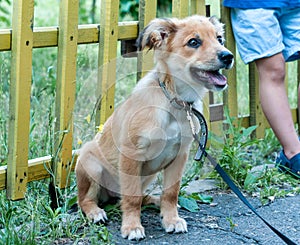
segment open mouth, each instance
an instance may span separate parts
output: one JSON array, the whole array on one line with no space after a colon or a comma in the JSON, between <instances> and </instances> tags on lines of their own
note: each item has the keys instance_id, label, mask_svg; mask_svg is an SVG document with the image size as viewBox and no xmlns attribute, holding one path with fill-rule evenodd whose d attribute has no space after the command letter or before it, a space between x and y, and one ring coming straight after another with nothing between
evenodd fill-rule
<instances>
[{"instance_id":1,"label":"open mouth","mask_svg":"<svg viewBox=\"0 0 300 245\"><path fill-rule=\"evenodd\" d=\"M227 81L226 77L219 72L219 70L211 71L207 71L201 70L197 68L191 68L191 71L193 75L196 79L200 81L207 82L217 88L222 89L226 87L227 85Z\"/></svg>"}]
</instances>

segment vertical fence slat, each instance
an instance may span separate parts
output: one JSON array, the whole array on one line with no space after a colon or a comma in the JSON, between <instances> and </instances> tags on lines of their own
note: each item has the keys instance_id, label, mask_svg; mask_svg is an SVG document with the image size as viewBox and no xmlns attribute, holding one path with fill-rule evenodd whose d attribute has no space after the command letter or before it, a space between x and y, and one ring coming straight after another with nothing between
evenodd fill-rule
<instances>
[{"instance_id":1,"label":"vertical fence slat","mask_svg":"<svg viewBox=\"0 0 300 245\"><path fill-rule=\"evenodd\" d=\"M112 113L114 109L114 96L115 92L116 70L117 43L118 37L118 24L119 4L119 0L102 0L101 3L100 28L99 47L99 59L98 64L99 68L98 79L98 84L97 93L100 97L100 106L97 111L96 116L96 125L104 124L106 120Z\"/></svg>"},{"instance_id":2,"label":"vertical fence slat","mask_svg":"<svg viewBox=\"0 0 300 245\"><path fill-rule=\"evenodd\" d=\"M192 15L195 14L201 15L205 16L206 14L206 9L205 0L191 0L190 14Z\"/></svg>"},{"instance_id":3,"label":"vertical fence slat","mask_svg":"<svg viewBox=\"0 0 300 245\"><path fill-rule=\"evenodd\" d=\"M141 0L140 0L139 7L139 32L141 32L144 28L150 21L156 17L157 1ZM137 80L141 79L145 74L153 68L153 52L151 51L144 51L138 53L137 66Z\"/></svg>"},{"instance_id":4,"label":"vertical fence slat","mask_svg":"<svg viewBox=\"0 0 300 245\"><path fill-rule=\"evenodd\" d=\"M185 17L189 15L189 0L173 0L172 3L172 16L174 17L181 18Z\"/></svg>"},{"instance_id":5,"label":"vertical fence slat","mask_svg":"<svg viewBox=\"0 0 300 245\"><path fill-rule=\"evenodd\" d=\"M223 92L223 102L222 113L224 118L224 106L228 106L230 116L237 118L238 114L237 91L237 83L236 68L236 64L229 70L223 70L222 73L227 77L228 83L228 89ZM232 53L236 58L236 47L231 24L230 9L222 6L222 3L220 8L221 12L221 22L225 24L225 34L226 46ZM212 131L218 134L222 134L223 129L228 126L222 122L224 121L217 121L212 124Z\"/></svg>"},{"instance_id":6,"label":"vertical fence slat","mask_svg":"<svg viewBox=\"0 0 300 245\"><path fill-rule=\"evenodd\" d=\"M58 46L57 82L56 93L56 132L55 139L56 143L55 148L56 156L53 156L55 160L53 168L54 168L55 178L56 185L63 189L66 186L68 179L67 177L70 171L72 160L73 120L73 112L76 88L76 60L77 50L78 28L78 10L79 4L78 0L60 0L60 12L59 27Z\"/></svg>"},{"instance_id":7,"label":"vertical fence slat","mask_svg":"<svg viewBox=\"0 0 300 245\"><path fill-rule=\"evenodd\" d=\"M254 62L253 62L249 64L249 83L250 103L250 125L257 125L258 127L254 133L253 137L262 138L264 137L265 127L267 123L266 124L266 119L263 113L262 108L260 103L259 92L259 79L257 70Z\"/></svg>"},{"instance_id":8,"label":"vertical fence slat","mask_svg":"<svg viewBox=\"0 0 300 245\"><path fill-rule=\"evenodd\" d=\"M1 166L0 169L0 191L6 189L7 185L7 168L3 166Z\"/></svg>"},{"instance_id":9,"label":"vertical fence slat","mask_svg":"<svg viewBox=\"0 0 300 245\"><path fill-rule=\"evenodd\" d=\"M24 197L28 178L28 144L29 138L30 102L32 62L33 28L34 4L34 0L20 0L18 1L13 1L12 46L11 50L12 54L11 72L9 122L9 135L8 142L9 150L7 172L7 196L9 199L16 200Z\"/></svg>"},{"instance_id":10,"label":"vertical fence slat","mask_svg":"<svg viewBox=\"0 0 300 245\"><path fill-rule=\"evenodd\" d=\"M224 104L228 107L230 114L230 116L237 117L238 114L237 87L236 64L229 70L224 70L223 72L226 76L228 80L229 87L228 88L224 93ZM231 23L230 13L230 9L229 8L221 7L221 22L226 23L225 28L225 34L226 46L233 54L235 58L236 56L236 48Z\"/></svg>"}]
</instances>

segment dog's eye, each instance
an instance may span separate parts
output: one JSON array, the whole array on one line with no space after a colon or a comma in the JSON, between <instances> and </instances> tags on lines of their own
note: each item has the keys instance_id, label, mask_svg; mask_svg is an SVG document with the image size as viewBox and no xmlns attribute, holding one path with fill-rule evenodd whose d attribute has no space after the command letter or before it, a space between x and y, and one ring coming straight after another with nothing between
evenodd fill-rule
<instances>
[{"instance_id":1,"label":"dog's eye","mask_svg":"<svg viewBox=\"0 0 300 245\"><path fill-rule=\"evenodd\" d=\"M191 39L187 42L187 46L193 48L198 48L202 43L200 39L193 38Z\"/></svg>"},{"instance_id":2,"label":"dog's eye","mask_svg":"<svg viewBox=\"0 0 300 245\"><path fill-rule=\"evenodd\" d=\"M218 37L217 35L217 38L218 42L222 45L224 45L224 41L223 37L219 35Z\"/></svg>"}]
</instances>

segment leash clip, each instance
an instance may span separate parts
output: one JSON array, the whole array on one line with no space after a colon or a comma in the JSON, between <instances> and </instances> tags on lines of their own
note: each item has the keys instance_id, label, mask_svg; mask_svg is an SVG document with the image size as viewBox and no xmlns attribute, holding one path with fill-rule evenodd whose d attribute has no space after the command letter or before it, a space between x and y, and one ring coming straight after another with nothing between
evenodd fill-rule
<instances>
[{"instance_id":1,"label":"leash clip","mask_svg":"<svg viewBox=\"0 0 300 245\"><path fill-rule=\"evenodd\" d=\"M196 135L196 129L195 125L193 121L192 114L192 107L190 104L190 108L186 110L187 116L187 120L189 121L193 136Z\"/></svg>"}]
</instances>

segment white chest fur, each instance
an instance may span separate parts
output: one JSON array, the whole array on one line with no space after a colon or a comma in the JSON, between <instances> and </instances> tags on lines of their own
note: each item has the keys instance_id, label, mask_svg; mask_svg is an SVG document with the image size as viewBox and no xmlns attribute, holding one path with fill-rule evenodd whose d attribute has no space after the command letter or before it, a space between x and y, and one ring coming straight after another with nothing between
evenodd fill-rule
<instances>
[{"instance_id":1,"label":"white chest fur","mask_svg":"<svg viewBox=\"0 0 300 245\"><path fill-rule=\"evenodd\" d=\"M147 159L144 163L143 168L143 175L148 175L158 171L166 167L176 158L178 154L182 154L183 150L185 153L189 147L192 140L192 137L187 119L181 115L179 118L173 115L171 116L165 118L167 118L162 124L161 128L153 128L149 134L147 150L145 153Z\"/></svg>"}]
</instances>

